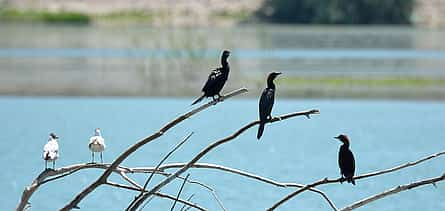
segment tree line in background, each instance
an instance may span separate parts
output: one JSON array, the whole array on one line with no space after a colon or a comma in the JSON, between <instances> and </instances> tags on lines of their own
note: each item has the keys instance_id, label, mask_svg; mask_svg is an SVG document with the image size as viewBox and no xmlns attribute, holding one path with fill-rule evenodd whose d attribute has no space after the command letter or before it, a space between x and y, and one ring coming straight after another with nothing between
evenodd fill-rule
<instances>
[{"instance_id":1,"label":"tree line in background","mask_svg":"<svg viewBox=\"0 0 445 211\"><path fill-rule=\"evenodd\" d=\"M319 24L410 24L411 13L413 11L415 0L353 0L355 1L346 0L266 0L262 7L257 13L258 17L263 20L270 22L282 23Z\"/></svg>"}]
</instances>

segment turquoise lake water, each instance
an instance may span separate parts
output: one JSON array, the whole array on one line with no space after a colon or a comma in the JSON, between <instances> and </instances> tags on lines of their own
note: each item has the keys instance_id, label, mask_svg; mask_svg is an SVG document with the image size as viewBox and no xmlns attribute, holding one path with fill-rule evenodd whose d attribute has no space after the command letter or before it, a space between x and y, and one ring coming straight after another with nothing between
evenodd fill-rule
<instances>
[{"instance_id":1,"label":"turquoise lake water","mask_svg":"<svg viewBox=\"0 0 445 211\"><path fill-rule=\"evenodd\" d=\"M340 133L347 133L351 139L351 148L356 157L356 173L361 174L387 168L420 158L445 149L445 106L443 102L321 100L295 100L278 98L272 114L282 114L294 111L317 108L322 112L310 119L300 117L266 126L265 133L260 142L255 139L256 127L249 130L237 139L218 148L206 156L201 161L240 169L282 182L308 183L325 177L338 178L337 153L340 143L332 138ZM61 156L57 163L58 167L90 161L90 153L87 147L88 140L97 126L101 128L108 147L104 154L105 161L109 162L137 140L158 130L162 125L190 108L191 98L64 98L0 97L1 135L0 161L4 166L0 176L0 210L10 210L15 207L23 189L43 170L42 149L50 132L55 132L61 137L59 142ZM195 116L173 129L156 141L145 146L124 162L124 166L155 166L165 153L190 132L196 132L185 145L166 162L188 162L191 156L213 141L226 136L257 117L257 99L243 99L237 98L228 100ZM227 210L263 210L293 190L275 187L238 176L212 170L195 169L191 171L191 179L200 180L215 188ZM333 184L319 187L341 208L355 201L398 185L443 174L445 157L441 157L412 168L381 176L357 181L357 185L345 184ZM66 178L41 186L31 199L32 210L55 210L97 178L102 170L84 170ZM436 188L430 185L386 198L365 206L362 210L445 210L445 183L439 183ZM136 193L103 186L98 189L79 205L84 210L123 210ZM278 210L330 210L329 206L319 195L307 192L291 200ZM209 192L194 184L187 184L182 194L184 199L195 193L192 201L212 210L220 210ZM170 208L172 202L161 199L153 199L145 210L165 210ZM175 195L181 182L174 182L160 191ZM143 182L144 177L130 175L139 182ZM124 183L116 175L110 180Z\"/></svg>"}]
</instances>

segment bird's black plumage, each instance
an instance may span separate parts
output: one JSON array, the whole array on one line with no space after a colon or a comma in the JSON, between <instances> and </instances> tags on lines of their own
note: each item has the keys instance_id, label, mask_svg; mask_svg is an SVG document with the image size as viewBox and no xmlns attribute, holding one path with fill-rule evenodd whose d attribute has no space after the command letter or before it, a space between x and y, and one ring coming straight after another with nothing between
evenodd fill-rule
<instances>
[{"instance_id":1,"label":"bird's black plumage","mask_svg":"<svg viewBox=\"0 0 445 211\"><path fill-rule=\"evenodd\" d=\"M193 102L192 105L193 105L199 102L206 97L211 97L215 100L215 96L221 97L220 96L220 92L225 84L228 78L230 67L228 62L227 59L230 55L230 51L226 50L222 52L221 60L221 64L222 66L216 69L212 70L203 88L202 89L203 95Z\"/></svg>"},{"instance_id":2,"label":"bird's black plumage","mask_svg":"<svg viewBox=\"0 0 445 211\"><path fill-rule=\"evenodd\" d=\"M341 140L340 141L344 143L343 144L340 148L338 158L338 162L341 172L342 178L341 182L346 181L355 185L355 182L353 178L355 171L355 161L354 156L352 152L349 148L350 144L349 143L349 138L345 135L340 135L334 138Z\"/></svg>"},{"instance_id":3,"label":"bird's black plumage","mask_svg":"<svg viewBox=\"0 0 445 211\"><path fill-rule=\"evenodd\" d=\"M274 104L274 100L275 90L276 89L275 85L273 81L277 76L281 74L282 73L277 72L273 72L268 75L267 82L267 87L264 89L260 98L259 105L259 114L260 122L257 135L257 140L258 138L259 140L263 133L266 122L271 119L271 112Z\"/></svg>"}]
</instances>

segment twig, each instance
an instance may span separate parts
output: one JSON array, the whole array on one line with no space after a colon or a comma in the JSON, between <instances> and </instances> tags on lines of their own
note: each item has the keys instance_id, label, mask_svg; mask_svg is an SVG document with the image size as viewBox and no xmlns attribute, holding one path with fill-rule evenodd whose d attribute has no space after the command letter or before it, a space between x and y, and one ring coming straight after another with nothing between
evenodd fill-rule
<instances>
[{"instance_id":1,"label":"twig","mask_svg":"<svg viewBox=\"0 0 445 211\"><path fill-rule=\"evenodd\" d=\"M187 200L188 201L190 201L194 196L194 194L191 194ZM183 211L187 206L184 204L182 208L181 207L180 211Z\"/></svg>"},{"instance_id":2,"label":"twig","mask_svg":"<svg viewBox=\"0 0 445 211\"><path fill-rule=\"evenodd\" d=\"M427 179L414 182L409 184L401 185L398 186L380 193L374 195L361 200L354 203L346 207L341 209L343 211L349 211L360 207L364 205L380 199L400 192L412 189L418 187L430 184L434 184L433 185L437 182L445 180L445 173L441 176Z\"/></svg>"},{"instance_id":3,"label":"twig","mask_svg":"<svg viewBox=\"0 0 445 211\"><path fill-rule=\"evenodd\" d=\"M125 173L121 171L121 172L118 173L121 175L122 179L123 178L131 184L136 187L143 190L143 187L141 186L136 182L127 176L126 173Z\"/></svg>"},{"instance_id":4,"label":"twig","mask_svg":"<svg viewBox=\"0 0 445 211\"><path fill-rule=\"evenodd\" d=\"M353 178L355 179L360 179L375 176L392 172L397 171L401 169L409 167L414 166L421 163L440 156L445 154L445 149L444 151L438 152L425 157L420 159L416 161L406 163L395 167L384 170L373 172L366 174L361 175L356 177Z\"/></svg>"},{"instance_id":5,"label":"twig","mask_svg":"<svg viewBox=\"0 0 445 211\"><path fill-rule=\"evenodd\" d=\"M176 198L176 199L171 208L170 211L173 211L176 204L176 200L179 199L181 193L185 184L185 183L190 175L191 174L187 174L187 175L184 181L181 186Z\"/></svg>"},{"instance_id":6,"label":"twig","mask_svg":"<svg viewBox=\"0 0 445 211\"><path fill-rule=\"evenodd\" d=\"M361 179L380 175L393 172L396 171L409 167L414 166L421 163L445 154L445 151L440 151L442 152L435 153L426 157L425 157L413 162L409 162L398 166L375 172L364 174L357 176L354 177L354 180L358 180ZM273 210L275 209L290 199L305 191L309 189L320 185L333 183L337 183L341 181L341 178L335 179L331 179L325 178L308 185L307 185L302 188L295 191L289 194L271 206L268 210Z\"/></svg>"},{"instance_id":7,"label":"twig","mask_svg":"<svg viewBox=\"0 0 445 211\"><path fill-rule=\"evenodd\" d=\"M158 192L157 191L154 195L159 197L168 199L179 202L185 205L195 208L199 210L206 211L207 209L200 206L196 204L192 203L188 200L179 199L169 195ZM108 181L105 183L104 184L112 186L119 188L137 191L139 191L142 189L134 188L134 187L121 184Z\"/></svg>"},{"instance_id":8,"label":"twig","mask_svg":"<svg viewBox=\"0 0 445 211\"><path fill-rule=\"evenodd\" d=\"M271 179L267 178L240 170L219 165L207 163L196 163L192 165L192 168L197 168L214 169L219 170L230 173L236 174L242 176L262 182L273 185L279 187L287 188L290 187L297 187L301 188L305 187L305 185L296 183L288 183L278 182ZM338 210L338 209L325 193L323 191L313 188L308 189L313 192L318 193L326 200L333 210ZM167 169L176 168L181 168L187 164L185 163L173 163L169 164L163 165L159 167L159 170L163 171ZM225 208L222 209L225 210Z\"/></svg>"},{"instance_id":9,"label":"twig","mask_svg":"<svg viewBox=\"0 0 445 211\"><path fill-rule=\"evenodd\" d=\"M98 179L83 190L72 199L69 203L64 206L61 210L65 211L69 211L73 208L78 207L78 205L86 196L92 192L99 186L105 183L111 174L113 170L117 167L130 155L141 147L150 142L158 138L170 129L185 120L197 113L204 110L209 107L223 101L218 100L214 102L210 102L192 110L178 117L172 121L168 123L157 132L139 141L135 144L122 153L111 165ZM241 94L247 92L247 89L241 88L230 93L224 96L222 96L222 100Z\"/></svg>"},{"instance_id":10,"label":"twig","mask_svg":"<svg viewBox=\"0 0 445 211\"><path fill-rule=\"evenodd\" d=\"M275 209L282 204L287 201L291 198L295 196L304 191L317 186L321 184L325 184L328 183L328 179L326 177L325 179L315 182L309 185L307 185L288 195L273 205L271 208L267 209L267 211L271 211Z\"/></svg>"},{"instance_id":11,"label":"twig","mask_svg":"<svg viewBox=\"0 0 445 211\"><path fill-rule=\"evenodd\" d=\"M150 175L144 184L143 189L144 190L145 190L153 176L159 167L161 165L167 160L169 156L183 145L193 134L193 132L190 133L190 134L179 143L169 152L168 152L158 164L155 168L153 172Z\"/></svg>"},{"instance_id":12,"label":"twig","mask_svg":"<svg viewBox=\"0 0 445 211\"><path fill-rule=\"evenodd\" d=\"M182 199L178 199L177 201L187 205L187 206L195 208L199 210L206 211L207 209L200 206L196 204L186 201ZM173 200L176 200L175 197L158 192L154 195L161 197L166 198Z\"/></svg>"},{"instance_id":13,"label":"twig","mask_svg":"<svg viewBox=\"0 0 445 211\"><path fill-rule=\"evenodd\" d=\"M132 207L127 207L127 210L131 210L134 211L141 205L143 201L151 195L156 192L161 188L169 183L177 177L186 171L201 158L213 149L236 138L237 137L248 129L258 124L259 124L259 120L250 123L246 125L231 135L215 142L209 145L205 148L183 167L170 176L165 179L158 184L149 191L136 199L136 201ZM312 114L317 114L320 112L317 110L310 110L306 111L296 112L277 117L272 118L269 122L274 122L284 120L292 117L299 116L306 116Z\"/></svg>"}]
</instances>

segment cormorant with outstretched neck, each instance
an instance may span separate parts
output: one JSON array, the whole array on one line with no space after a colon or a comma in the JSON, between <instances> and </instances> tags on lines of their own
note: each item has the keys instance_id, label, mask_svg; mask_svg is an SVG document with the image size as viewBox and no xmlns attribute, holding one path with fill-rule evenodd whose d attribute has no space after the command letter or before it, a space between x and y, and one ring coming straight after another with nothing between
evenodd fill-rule
<instances>
[{"instance_id":1,"label":"cormorant with outstretched neck","mask_svg":"<svg viewBox=\"0 0 445 211\"><path fill-rule=\"evenodd\" d=\"M259 140L263 133L264 129L265 123L271 119L271 112L273 107L274 101L275 89L276 89L275 85L273 81L277 76L281 74L280 72L273 72L268 75L267 82L267 87L264 89L260 98L259 105L259 114L260 122L257 135L257 140L258 138Z\"/></svg>"},{"instance_id":2,"label":"cormorant with outstretched neck","mask_svg":"<svg viewBox=\"0 0 445 211\"><path fill-rule=\"evenodd\" d=\"M230 51L226 50L224 50L221 57L221 64L222 66L212 71L207 80L203 88L202 87L202 92L204 92L205 93L191 104L193 105L199 102L206 97L212 97L214 101L217 95L219 100L220 96L220 92L228 78L230 67L228 62L227 59L230 55Z\"/></svg>"},{"instance_id":3,"label":"cormorant with outstretched neck","mask_svg":"<svg viewBox=\"0 0 445 211\"><path fill-rule=\"evenodd\" d=\"M341 172L340 172L342 176L341 181L342 182L346 180L349 183L353 183L351 184L355 185L355 182L353 178L355 171L355 162L353 154L349 148L350 144L349 142L349 138L345 135L341 134L341 135L333 138L335 138L341 141L343 144L340 148L338 158L338 162Z\"/></svg>"}]
</instances>

